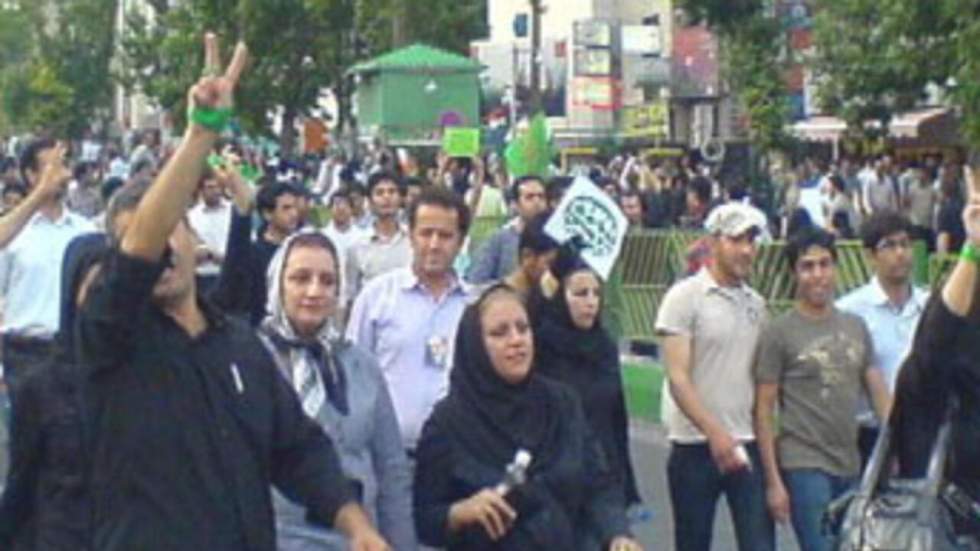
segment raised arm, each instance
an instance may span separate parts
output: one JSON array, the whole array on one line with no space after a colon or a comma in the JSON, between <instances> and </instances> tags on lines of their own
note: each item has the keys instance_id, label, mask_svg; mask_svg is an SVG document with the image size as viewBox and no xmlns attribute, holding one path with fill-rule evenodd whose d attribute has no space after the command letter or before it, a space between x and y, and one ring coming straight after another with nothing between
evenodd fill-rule
<instances>
[{"instance_id":1,"label":"raised arm","mask_svg":"<svg viewBox=\"0 0 980 551\"><path fill-rule=\"evenodd\" d=\"M151 261L159 260L163 254L170 234L184 215L200 179L207 156L213 148L218 136L217 131L191 119L183 139L140 203L122 240L121 251L127 255ZM188 102L191 110L207 115L213 115L232 109L234 91L247 60L247 48L241 42L236 48L234 57L223 75L219 75L219 53L217 39L212 32L205 36L206 59L204 76L188 92Z\"/></svg>"},{"instance_id":2,"label":"raised arm","mask_svg":"<svg viewBox=\"0 0 980 551\"><path fill-rule=\"evenodd\" d=\"M962 255L942 290L942 300L953 314L964 318L974 306L978 269L978 261L963 257L968 255ZM974 171L967 170L967 175L969 194L968 202L963 213L963 221L967 236L965 248L972 251L976 255L980 255L980 170Z\"/></svg>"},{"instance_id":3,"label":"raised arm","mask_svg":"<svg viewBox=\"0 0 980 551\"><path fill-rule=\"evenodd\" d=\"M253 196L250 186L241 176L236 160L230 157L225 157L230 169L217 171L219 180L229 193L234 206L231 215L231 221L227 238L225 256L222 262L218 283L211 293L211 300L227 312L248 315L250 303L249 293L252 288L252 272L249 268L251 249L251 219Z\"/></svg>"},{"instance_id":4,"label":"raised arm","mask_svg":"<svg viewBox=\"0 0 980 551\"><path fill-rule=\"evenodd\" d=\"M0 219L0 249L7 247L12 240L17 236L27 223L40 208L63 192L66 184L71 178L71 173L64 163L65 146L59 143L56 147L47 149L40 154L41 174L39 182L22 202Z\"/></svg>"}]
</instances>

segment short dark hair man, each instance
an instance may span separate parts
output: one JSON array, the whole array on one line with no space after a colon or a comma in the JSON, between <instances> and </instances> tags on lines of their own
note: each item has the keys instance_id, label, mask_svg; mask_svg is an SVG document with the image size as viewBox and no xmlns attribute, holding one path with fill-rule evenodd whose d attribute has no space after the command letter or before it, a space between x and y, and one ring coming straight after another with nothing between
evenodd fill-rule
<instances>
[{"instance_id":1,"label":"short dark hair man","mask_svg":"<svg viewBox=\"0 0 980 551\"><path fill-rule=\"evenodd\" d=\"M791 522L802 549L829 549L832 543L822 529L823 512L831 502L856 484L861 468L857 439L858 426L854 415L860 396L866 392L872 397L879 419L887 416L890 398L881 370L874 365L873 343L863 321L857 316L838 310L833 303L836 284L836 251L833 234L812 226L793 236L784 252L797 284L796 307L771 321L760 338L755 369L756 397L754 417L766 483L767 502L770 513L777 522ZM776 437L774 429L774 412L777 402L780 406L780 435Z\"/></svg>"},{"instance_id":2,"label":"short dark hair man","mask_svg":"<svg viewBox=\"0 0 980 551\"><path fill-rule=\"evenodd\" d=\"M184 213L200 177L201 169L219 134L192 121L180 146L144 196L139 188L125 188L114 197L108 218L116 245L104 262L100 278L91 287L77 323L79 359L88 375L92 428L90 482L93 504L92 548L106 551L144 549L274 550L275 543L270 484L307 506L310 519L336 526L350 536L352 549L381 551L388 549L355 501L329 438L304 414L296 396L253 331L199 301L195 286L193 241ZM189 91L193 110L231 109L234 87L245 63L245 48L241 44L224 76L205 76ZM214 35L207 35L207 73L217 75L218 49Z\"/></svg>"},{"instance_id":3,"label":"short dark hair man","mask_svg":"<svg viewBox=\"0 0 980 551\"><path fill-rule=\"evenodd\" d=\"M376 355L386 378L398 419L404 446L412 457L423 425L436 402L445 395L453 357L451 351L457 326L468 300L468 289L453 270L453 263L468 229L470 221L469 211L461 198L444 186L429 186L409 208L409 230L413 255L411 265L390 271L370 281L354 302L347 329L348 338Z\"/></svg>"},{"instance_id":4,"label":"short dark hair man","mask_svg":"<svg viewBox=\"0 0 980 551\"><path fill-rule=\"evenodd\" d=\"M540 282L541 278L551 265L558 253L559 244L546 233L544 229L551 215L550 211L545 211L532 218L524 227L520 235L517 267L503 281L525 297L531 296L532 292Z\"/></svg>"},{"instance_id":5,"label":"short dark hair man","mask_svg":"<svg viewBox=\"0 0 980 551\"><path fill-rule=\"evenodd\" d=\"M641 194L637 191L633 189L629 189L622 192L619 196L619 204L628 222L631 229L639 229L644 226L645 216L645 206Z\"/></svg>"},{"instance_id":6,"label":"short dark hair man","mask_svg":"<svg viewBox=\"0 0 980 551\"><path fill-rule=\"evenodd\" d=\"M366 283L375 277L410 264L412 255L408 234L401 224L399 218L403 201L402 183L398 176L389 172L378 172L370 176L368 183L368 193L374 219L364 238L350 248L345 264L345 284L347 294L345 304L350 304Z\"/></svg>"},{"instance_id":7,"label":"short dark hair man","mask_svg":"<svg viewBox=\"0 0 980 551\"><path fill-rule=\"evenodd\" d=\"M870 282L853 290L838 300L837 307L862 318L869 330L874 347L875 365L881 369L890 392L894 390L900 367L912 345L914 334L928 302L929 291L915 286L912 281L913 260L912 239L913 227L905 217L894 211L885 210L876 212L866 219L861 229L863 246L874 272ZM879 425L866 403L862 403L858 416L860 428L859 441L863 464L867 464L879 433Z\"/></svg>"},{"instance_id":8,"label":"short dark hair man","mask_svg":"<svg viewBox=\"0 0 980 551\"><path fill-rule=\"evenodd\" d=\"M521 231L531 218L547 209L546 189L543 181L537 176L525 176L517 179L513 185L513 200L517 217L495 233L477 250L467 274L467 281L474 284L480 284L496 281L510 274L518 260L518 242Z\"/></svg>"},{"instance_id":9,"label":"short dark hair man","mask_svg":"<svg viewBox=\"0 0 980 551\"><path fill-rule=\"evenodd\" d=\"M271 181L262 186L256 197L256 206L262 218L263 224L251 247L249 260L250 286L251 290L247 292L248 308L248 317L253 325L258 325L265 318L267 297L266 273L269 264L280 244L295 231L299 222L298 193L294 187L285 183Z\"/></svg>"}]
</instances>

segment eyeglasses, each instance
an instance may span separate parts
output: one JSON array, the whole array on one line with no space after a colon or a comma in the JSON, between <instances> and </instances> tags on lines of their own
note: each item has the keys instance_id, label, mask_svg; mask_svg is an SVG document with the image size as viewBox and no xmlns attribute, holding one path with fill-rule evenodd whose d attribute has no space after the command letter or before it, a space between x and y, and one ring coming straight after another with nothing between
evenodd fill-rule
<instances>
[{"instance_id":1,"label":"eyeglasses","mask_svg":"<svg viewBox=\"0 0 980 551\"><path fill-rule=\"evenodd\" d=\"M900 238L896 239L883 239L876 245L875 250L880 252L888 250L911 249L912 245L911 241L906 238Z\"/></svg>"}]
</instances>

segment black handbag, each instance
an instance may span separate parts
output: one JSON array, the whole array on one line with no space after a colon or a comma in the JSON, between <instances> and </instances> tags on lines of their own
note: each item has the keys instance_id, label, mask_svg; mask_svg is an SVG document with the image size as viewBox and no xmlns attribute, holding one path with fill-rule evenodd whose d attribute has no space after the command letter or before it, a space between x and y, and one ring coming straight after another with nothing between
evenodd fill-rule
<instances>
[{"instance_id":1,"label":"black handbag","mask_svg":"<svg viewBox=\"0 0 980 551\"><path fill-rule=\"evenodd\" d=\"M887 475L892 441L892 430L886 423L883 427L859 487L831 503L824 517L825 529L836 534L835 550L840 551L961 551L980 550L980 545L972 538L957 537L954 529L953 515L963 511L951 508L951 496L964 497L954 486L945 482L944 475L951 444L951 427L952 407L939 431L931 454L926 477L916 479L895 478Z\"/></svg>"}]
</instances>

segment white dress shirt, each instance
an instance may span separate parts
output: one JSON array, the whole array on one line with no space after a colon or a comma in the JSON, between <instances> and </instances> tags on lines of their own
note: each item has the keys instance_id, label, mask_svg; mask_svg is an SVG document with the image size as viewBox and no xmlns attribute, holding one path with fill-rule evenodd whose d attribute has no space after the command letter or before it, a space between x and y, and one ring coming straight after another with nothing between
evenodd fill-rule
<instances>
[{"instance_id":1,"label":"white dress shirt","mask_svg":"<svg viewBox=\"0 0 980 551\"><path fill-rule=\"evenodd\" d=\"M58 329L60 317L63 257L69 243L77 236L95 231L94 223L63 207L62 214L57 220L52 220L40 213L36 213L27 223L21 232L0 253L0 291L4 298L3 320L0 333L47 339L52 338Z\"/></svg>"}]
</instances>

